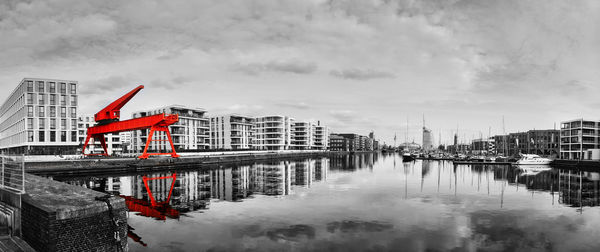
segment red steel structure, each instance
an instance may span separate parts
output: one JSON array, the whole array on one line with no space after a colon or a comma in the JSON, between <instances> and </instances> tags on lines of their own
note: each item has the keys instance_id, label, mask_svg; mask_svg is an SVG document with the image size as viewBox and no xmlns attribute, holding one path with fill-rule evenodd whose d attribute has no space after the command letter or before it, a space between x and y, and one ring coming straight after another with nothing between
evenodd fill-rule
<instances>
[{"instance_id":1,"label":"red steel structure","mask_svg":"<svg viewBox=\"0 0 600 252\"><path fill-rule=\"evenodd\" d=\"M177 122L179 118L177 114L167 114L163 113L149 116L122 121L120 121L120 109L145 86L141 85L110 104L95 115L96 125L88 128L86 140L81 151L85 155L99 155L108 156L107 148L104 135L111 133L116 133L139 130L150 129L143 154L138 157L141 159L146 159L151 155L170 155L174 158L180 157L176 153L168 126ZM153 134L157 131L165 132L171 147L171 153L148 153L148 148L151 142L156 141L168 141L166 140L152 140ZM85 154L85 150L91 138L95 141L100 141L105 153L97 154Z\"/></svg>"},{"instance_id":2,"label":"red steel structure","mask_svg":"<svg viewBox=\"0 0 600 252\"><path fill-rule=\"evenodd\" d=\"M129 210L135 212L139 212L143 216L151 217L155 218L159 220L165 220L167 216L168 218L178 219L180 214L179 211L170 207L170 201L177 177L175 172L172 175L168 176L155 177L151 178L143 176L143 180L150 202L141 199L137 199L133 197L120 195L120 197L124 198L127 206ZM153 180L161 180L164 179L172 179L170 188L168 196L166 200L161 202L157 202L149 186L149 182Z\"/></svg>"}]
</instances>

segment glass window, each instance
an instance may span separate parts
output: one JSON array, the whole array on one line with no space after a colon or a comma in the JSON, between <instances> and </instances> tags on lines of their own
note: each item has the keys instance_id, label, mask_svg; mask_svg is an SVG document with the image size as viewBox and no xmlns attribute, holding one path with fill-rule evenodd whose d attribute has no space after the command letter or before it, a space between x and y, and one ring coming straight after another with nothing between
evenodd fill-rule
<instances>
[{"instance_id":1,"label":"glass window","mask_svg":"<svg viewBox=\"0 0 600 252\"><path fill-rule=\"evenodd\" d=\"M34 104L34 94L30 93L28 93L27 96L27 104Z\"/></svg>"},{"instance_id":2,"label":"glass window","mask_svg":"<svg viewBox=\"0 0 600 252\"><path fill-rule=\"evenodd\" d=\"M56 129L56 119L52 118L50 120L50 129Z\"/></svg>"},{"instance_id":3,"label":"glass window","mask_svg":"<svg viewBox=\"0 0 600 252\"><path fill-rule=\"evenodd\" d=\"M61 119L61 128L62 130L66 130L67 126L67 123L66 119Z\"/></svg>"},{"instance_id":4,"label":"glass window","mask_svg":"<svg viewBox=\"0 0 600 252\"><path fill-rule=\"evenodd\" d=\"M50 105L56 105L56 95L54 94L50 94L49 97Z\"/></svg>"},{"instance_id":5,"label":"glass window","mask_svg":"<svg viewBox=\"0 0 600 252\"><path fill-rule=\"evenodd\" d=\"M71 122L71 128L72 130L76 130L77 128L77 121L76 119L72 119Z\"/></svg>"},{"instance_id":6,"label":"glass window","mask_svg":"<svg viewBox=\"0 0 600 252\"><path fill-rule=\"evenodd\" d=\"M61 131L61 142L66 142L67 140L66 141L67 136L67 132L65 131Z\"/></svg>"},{"instance_id":7,"label":"glass window","mask_svg":"<svg viewBox=\"0 0 600 252\"><path fill-rule=\"evenodd\" d=\"M38 140L40 142L44 142L45 140L45 133L46 132L42 131L37 132L39 133Z\"/></svg>"},{"instance_id":8,"label":"glass window","mask_svg":"<svg viewBox=\"0 0 600 252\"><path fill-rule=\"evenodd\" d=\"M29 117L33 117L34 115L33 106L27 106L27 116Z\"/></svg>"},{"instance_id":9,"label":"glass window","mask_svg":"<svg viewBox=\"0 0 600 252\"><path fill-rule=\"evenodd\" d=\"M71 141L73 142L77 141L77 132L75 131L71 131Z\"/></svg>"},{"instance_id":10,"label":"glass window","mask_svg":"<svg viewBox=\"0 0 600 252\"><path fill-rule=\"evenodd\" d=\"M66 117L66 107L61 107L61 117L64 117L62 118Z\"/></svg>"},{"instance_id":11,"label":"glass window","mask_svg":"<svg viewBox=\"0 0 600 252\"><path fill-rule=\"evenodd\" d=\"M56 107L52 106L50 106L49 109L49 117L56 117Z\"/></svg>"},{"instance_id":12,"label":"glass window","mask_svg":"<svg viewBox=\"0 0 600 252\"><path fill-rule=\"evenodd\" d=\"M38 122L39 129L45 129L45 119L43 118L39 118L39 124Z\"/></svg>"},{"instance_id":13,"label":"glass window","mask_svg":"<svg viewBox=\"0 0 600 252\"><path fill-rule=\"evenodd\" d=\"M75 107L71 107L70 110L70 114L72 118L76 118L76 109Z\"/></svg>"},{"instance_id":14,"label":"glass window","mask_svg":"<svg viewBox=\"0 0 600 252\"><path fill-rule=\"evenodd\" d=\"M45 97L47 97L43 94L38 94L38 99L39 99L38 101L39 105L44 105L45 103Z\"/></svg>"},{"instance_id":15,"label":"glass window","mask_svg":"<svg viewBox=\"0 0 600 252\"><path fill-rule=\"evenodd\" d=\"M27 134L28 142L33 142L34 140L34 132L32 131L28 131Z\"/></svg>"},{"instance_id":16,"label":"glass window","mask_svg":"<svg viewBox=\"0 0 600 252\"><path fill-rule=\"evenodd\" d=\"M61 95L60 98L60 105L64 105L62 106L66 105L67 101L66 103L66 95Z\"/></svg>"},{"instance_id":17,"label":"glass window","mask_svg":"<svg viewBox=\"0 0 600 252\"><path fill-rule=\"evenodd\" d=\"M50 142L56 142L56 132L54 131L50 131Z\"/></svg>"},{"instance_id":18,"label":"glass window","mask_svg":"<svg viewBox=\"0 0 600 252\"><path fill-rule=\"evenodd\" d=\"M33 81L26 81L27 88L27 92L34 92L34 86Z\"/></svg>"},{"instance_id":19,"label":"glass window","mask_svg":"<svg viewBox=\"0 0 600 252\"><path fill-rule=\"evenodd\" d=\"M70 83L70 94L76 94L76 84L74 83Z\"/></svg>"},{"instance_id":20,"label":"glass window","mask_svg":"<svg viewBox=\"0 0 600 252\"><path fill-rule=\"evenodd\" d=\"M43 93L45 92L44 89L44 82L42 81L38 81L37 83L38 91L39 93Z\"/></svg>"},{"instance_id":21,"label":"glass window","mask_svg":"<svg viewBox=\"0 0 600 252\"><path fill-rule=\"evenodd\" d=\"M33 118L28 118L27 121L27 128L29 129L33 129L34 125L33 124Z\"/></svg>"},{"instance_id":22,"label":"glass window","mask_svg":"<svg viewBox=\"0 0 600 252\"><path fill-rule=\"evenodd\" d=\"M60 92L61 94L65 94L66 92L66 83L60 83Z\"/></svg>"},{"instance_id":23,"label":"glass window","mask_svg":"<svg viewBox=\"0 0 600 252\"><path fill-rule=\"evenodd\" d=\"M49 82L49 90L50 88L49 92L51 93L55 93L56 91L56 86L55 82Z\"/></svg>"},{"instance_id":24,"label":"glass window","mask_svg":"<svg viewBox=\"0 0 600 252\"><path fill-rule=\"evenodd\" d=\"M45 111L44 106L38 106L38 117L45 117Z\"/></svg>"},{"instance_id":25,"label":"glass window","mask_svg":"<svg viewBox=\"0 0 600 252\"><path fill-rule=\"evenodd\" d=\"M70 101L71 99L71 106L77 106L77 96L73 95L72 94Z\"/></svg>"}]
</instances>

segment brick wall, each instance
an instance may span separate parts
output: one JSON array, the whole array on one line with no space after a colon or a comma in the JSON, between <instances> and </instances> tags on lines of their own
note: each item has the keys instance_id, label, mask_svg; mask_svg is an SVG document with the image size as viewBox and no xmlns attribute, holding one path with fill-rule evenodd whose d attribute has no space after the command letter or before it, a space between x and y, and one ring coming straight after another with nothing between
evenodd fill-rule
<instances>
[{"instance_id":1,"label":"brick wall","mask_svg":"<svg viewBox=\"0 0 600 252\"><path fill-rule=\"evenodd\" d=\"M113 228L109 215L107 210L99 213L86 216L58 220L56 213L24 201L22 205L22 236L25 241L38 251L116 251ZM119 220L119 234L121 241L121 247L125 252L127 249L127 235L126 208L124 203L114 206L113 213Z\"/></svg>"}]
</instances>

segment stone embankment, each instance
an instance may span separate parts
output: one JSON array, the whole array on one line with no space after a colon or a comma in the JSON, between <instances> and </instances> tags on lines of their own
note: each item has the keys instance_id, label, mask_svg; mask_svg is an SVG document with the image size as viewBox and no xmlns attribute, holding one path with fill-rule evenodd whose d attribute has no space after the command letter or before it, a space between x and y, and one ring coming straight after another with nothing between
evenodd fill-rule
<instances>
[{"instance_id":1,"label":"stone embankment","mask_svg":"<svg viewBox=\"0 0 600 252\"><path fill-rule=\"evenodd\" d=\"M128 173L144 171L156 171L174 169L196 169L200 167L208 167L220 164L229 163L248 162L286 158L296 158L313 157L329 155L332 152L322 151L300 151L270 152L264 151L262 152L236 153L206 153L202 155L183 155L179 158L172 158L168 156L156 157L152 157L148 159L138 159L133 157L127 158L115 158L111 157L101 158L89 158L68 160L48 161L26 162L25 166L27 173L51 176L57 174L64 175L89 174L87 175L102 174L107 172L114 173Z\"/></svg>"}]
</instances>

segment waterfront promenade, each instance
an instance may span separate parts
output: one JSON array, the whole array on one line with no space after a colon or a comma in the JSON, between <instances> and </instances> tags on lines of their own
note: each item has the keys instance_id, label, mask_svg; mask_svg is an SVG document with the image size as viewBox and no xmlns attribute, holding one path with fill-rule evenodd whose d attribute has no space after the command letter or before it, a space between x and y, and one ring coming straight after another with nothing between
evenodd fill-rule
<instances>
[{"instance_id":1,"label":"waterfront promenade","mask_svg":"<svg viewBox=\"0 0 600 252\"><path fill-rule=\"evenodd\" d=\"M168 157L155 157L148 159L138 159L134 157L106 157L84 158L65 157L61 159L56 158L47 160L31 158L25 163L25 167L27 173L48 175L57 174L100 174L108 172L113 173L122 173L142 171L154 171L170 169L177 167L182 169L187 168L196 168L199 166L208 166L225 163L246 162L274 159L300 157L323 156L334 152L314 150L288 150L286 151L255 151L223 152L180 153L181 157L176 159Z\"/></svg>"}]
</instances>

